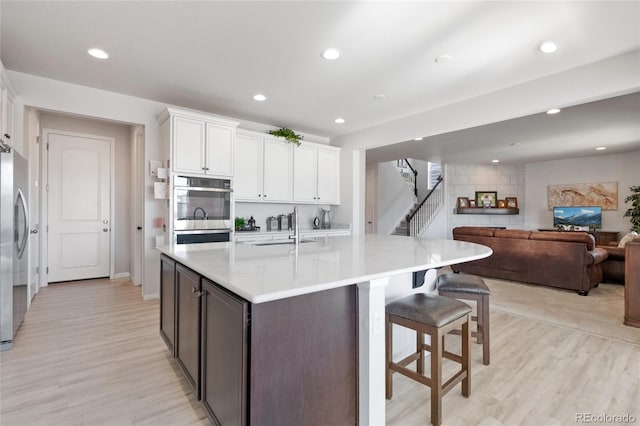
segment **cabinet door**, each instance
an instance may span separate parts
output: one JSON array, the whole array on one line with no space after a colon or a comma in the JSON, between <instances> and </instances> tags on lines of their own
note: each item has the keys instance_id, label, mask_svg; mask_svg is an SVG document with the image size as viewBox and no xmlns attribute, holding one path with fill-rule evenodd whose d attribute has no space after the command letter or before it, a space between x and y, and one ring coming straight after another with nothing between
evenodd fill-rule
<instances>
[{"instance_id":1,"label":"cabinet door","mask_svg":"<svg viewBox=\"0 0 640 426\"><path fill-rule=\"evenodd\" d=\"M197 274L177 263L176 268L177 306L177 330L175 352L177 360L195 394L200 398L200 278Z\"/></svg>"},{"instance_id":2,"label":"cabinet door","mask_svg":"<svg viewBox=\"0 0 640 426\"><path fill-rule=\"evenodd\" d=\"M263 201L291 202L292 198L292 145L285 142L276 141L265 139L263 149L264 153L263 172Z\"/></svg>"},{"instance_id":3,"label":"cabinet door","mask_svg":"<svg viewBox=\"0 0 640 426\"><path fill-rule=\"evenodd\" d=\"M210 281L203 279L202 314L202 403L213 424L228 425L246 425L247 373L248 325L248 302L231 295Z\"/></svg>"},{"instance_id":4,"label":"cabinet door","mask_svg":"<svg viewBox=\"0 0 640 426\"><path fill-rule=\"evenodd\" d=\"M316 203L317 199L317 148L302 145L298 147L294 148L293 173L293 201L300 203Z\"/></svg>"},{"instance_id":5,"label":"cabinet door","mask_svg":"<svg viewBox=\"0 0 640 426\"><path fill-rule=\"evenodd\" d=\"M211 123L207 123L206 132L206 173L211 175L222 176L233 176L233 160L235 132L234 128L216 125Z\"/></svg>"},{"instance_id":6,"label":"cabinet door","mask_svg":"<svg viewBox=\"0 0 640 426\"><path fill-rule=\"evenodd\" d=\"M173 171L180 172L205 174L205 122L198 120L177 116L173 116L172 138L173 146Z\"/></svg>"},{"instance_id":7,"label":"cabinet door","mask_svg":"<svg viewBox=\"0 0 640 426\"><path fill-rule=\"evenodd\" d=\"M6 142L9 142L5 136L6 131L5 130L6 126L5 125L5 116L6 108L5 104L8 98L8 93L4 81L0 79L0 138Z\"/></svg>"},{"instance_id":8,"label":"cabinet door","mask_svg":"<svg viewBox=\"0 0 640 426\"><path fill-rule=\"evenodd\" d=\"M4 111L5 117L5 125L3 131L2 136L12 142L14 136L13 132L14 124L14 102L12 97L7 90L6 96L5 113Z\"/></svg>"},{"instance_id":9,"label":"cabinet door","mask_svg":"<svg viewBox=\"0 0 640 426\"><path fill-rule=\"evenodd\" d=\"M161 260L160 293L160 334L172 354L175 355L174 351L175 343L175 304L176 300L175 295L175 269L176 265L174 260L162 255Z\"/></svg>"},{"instance_id":10,"label":"cabinet door","mask_svg":"<svg viewBox=\"0 0 640 426\"><path fill-rule=\"evenodd\" d=\"M262 163L263 155L261 138L243 135L236 135L234 162L234 167L235 173L233 186L235 199L238 201L257 201L262 200Z\"/></svg>"},{"instance_id":11,"label":"cabinet door","mask_svg":"<svg viewBox=\"0 0 640 426\"><path fill-rule=\"evenodd\" d=\"M340 169L340 150L329 150L318 148L317 161L317 185L318 189L317 202L321 204L339 204L339 199L340 183L339 179Z\"/></svg>"}]
</instances>

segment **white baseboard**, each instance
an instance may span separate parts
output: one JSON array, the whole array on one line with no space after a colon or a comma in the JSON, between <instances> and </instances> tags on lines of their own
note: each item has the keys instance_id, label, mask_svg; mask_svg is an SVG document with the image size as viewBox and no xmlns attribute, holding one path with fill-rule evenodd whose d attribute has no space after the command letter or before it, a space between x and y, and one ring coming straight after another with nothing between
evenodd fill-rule
<instances>
[{"instance_id":1,"label":"white baseboard","mask_svg":"<svg viewBox=\"0 0 640 426\"><path fill-rule=\"evenodd\" d=\"M112 279L116 279L129 278L131 276L129 272L122 272L124 273L120 273L114 274L114 278Z\"/></svg>"},{"instance_id":2,"label":"white baseboard","mask_svg":"<svg viewBox=\"0 0 640 426\"><path fill-rule=\"evenodd\" d=\"M154 293L156 294L144 295L143 296L143 300L148 300L159 299L159 293Z\"/></svg>"}]
</instances>

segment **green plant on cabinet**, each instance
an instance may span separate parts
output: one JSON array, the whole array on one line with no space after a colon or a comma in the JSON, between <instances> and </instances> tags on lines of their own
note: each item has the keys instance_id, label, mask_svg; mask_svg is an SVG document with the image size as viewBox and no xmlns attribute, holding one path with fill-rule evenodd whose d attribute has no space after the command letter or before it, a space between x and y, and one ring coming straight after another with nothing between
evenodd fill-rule
<instances>
[{"instance_id":1,"label":"green plant on cabinet","mask_svg":"<svg viewBox=\"0 0 640 426\"><path fill-rule=\"evenodd\" d=\"M623 217L629 217L632 225L631 230L640 233L640 186L631 186L630 188L631 194L625 198L624 203L631 203L631 207L624 213Z\"/></svg>"},{"instance_id":2,"label":"green plant on cabinet","mask_svg":"<svg viewBox=\"0 0 640 426\"><path fill-rule=\"evenodd\" d=\"M268 133L274 136L284 138L288 142L300 146L302 140L304 136L297 134L290 129L284 127L277 130L270 130Z\"/></svg>"}]
</instances>

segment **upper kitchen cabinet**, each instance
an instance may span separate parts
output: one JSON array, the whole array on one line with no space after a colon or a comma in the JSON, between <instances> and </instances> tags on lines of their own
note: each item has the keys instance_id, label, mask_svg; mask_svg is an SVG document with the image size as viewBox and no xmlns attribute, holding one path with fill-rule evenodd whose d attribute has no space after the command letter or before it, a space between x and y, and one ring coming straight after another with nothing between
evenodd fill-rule
<instances>
[{"instance_id":1,"label":"upper kitchen cabinet","mask_svg":"<svg viewBox=\"0 0 640 426\"><path fill-rule=\"evenodd\" d=\"M13 146L12 140L13 136L14 114L14 96L10 89L8 84L3 75L0 81L0 138L6 143Z\"/></svg>"},{"instance_id":2,"label":"upper kitchen cabinet","mask_svg":"<svg viewBox=\"0 0 640 426\"><path fill-rule=\"evenodd\" d=\"M236 138L234 193L235 201L285 202L292 202L292 167L293 146L285 142L267 138L265 134L250 132L239 132Z\"/></svg>"},{"instance_id":3,"label":"upper kitchen cabinet","mask_svg":"<svg viewBox=\"0 0 640 426\"><path fill-rule=\"evenodd\" d=\"M233 176L235 133L238 123L207 115L194 112L168 108L159 118L162 128L162 132L169 137L171 158L171 168L173 172L194 175L203 175L229 177Z\"/></svg>"},{"instance_id":4,"label":"upper kitchen cabinet","mask_svg":"<svg viewBox=\"0 0 640 426\"><path fill-rule=\"evenodd\" d=\"M303 143L302 145L294 149L293 196L293 201L297 203L324 204L339 204L340 148L308 143Z\"/></svg>"}]
</instances>

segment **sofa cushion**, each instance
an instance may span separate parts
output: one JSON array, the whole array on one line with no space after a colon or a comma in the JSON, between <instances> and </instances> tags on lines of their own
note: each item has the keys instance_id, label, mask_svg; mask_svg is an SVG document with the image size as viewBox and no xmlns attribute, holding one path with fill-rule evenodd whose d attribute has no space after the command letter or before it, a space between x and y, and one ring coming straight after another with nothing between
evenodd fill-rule
<instances>
[{"instance_id":1,"label":"sofa cushion","mask_svg":"<svg viewBox=\"0 0 640 426\"><path fill-rule=\"evenodd\" d=\"M493 237L494 235L495 229L490 228L482 227L462 226L464 227L457 227L453 229L453 234L477 236L484 236Z\"/></svg>"},{"instance_id":2,"label":"sofa cushion","mask_svg":"<svg viewBox=\"0 0 640 426\"><path fill-rule=\"evenodd\" d=\"M503 230L495 230L494 236L500 238L504 238L525 239L529 239L530 235L532 231L525 230L511 229L505 229Z\"/></svg>"},{"instance_id":3,"label":"sofa cushion","mask_svg":"<svg viewBox=\"0 0 640 426\"><path fill-rule=\"evenodd\" d=\"M618 244L618 247L623 248L625 247L626 243L638 237L638 234L634 231L635 232L631 232L622 237Z\"/></svg>"},{"instance_id":4,"label":"sofa cushion","mask_svg":"<svg viewBox=\"0 0 640 426\"><path fill-rule=\"evenodd\" d=\"M585 232L567 231L568 232L556 231L533 231L528 239L534 240L557 241L583 243L585 243L588 251L594 250L595 245L595 239L592 235Z\"/></svg>"}]
</instances>

